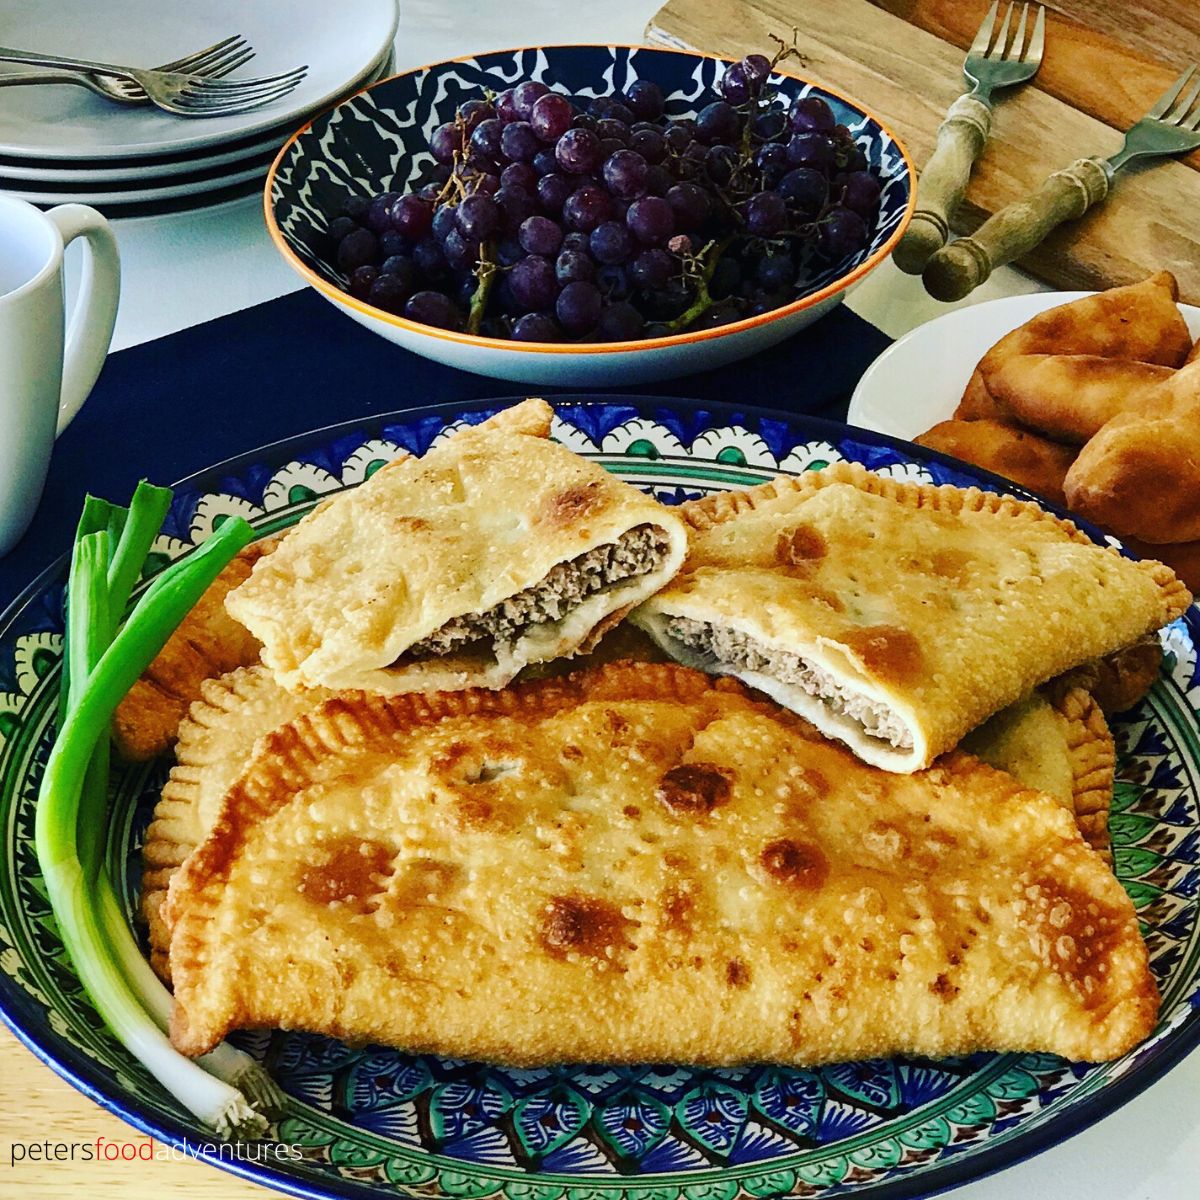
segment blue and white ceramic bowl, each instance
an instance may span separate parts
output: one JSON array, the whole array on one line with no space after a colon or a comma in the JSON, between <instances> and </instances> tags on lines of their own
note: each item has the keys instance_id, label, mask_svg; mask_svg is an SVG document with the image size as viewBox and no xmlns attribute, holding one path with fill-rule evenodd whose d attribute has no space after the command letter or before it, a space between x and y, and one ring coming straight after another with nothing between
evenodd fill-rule
<instances>
[{"instance_id":1,"label":"blue and white ceramic bowl","mask_svg":"<svg viewBox=\"0 0 1200 1200\"><path fill-rule=\"evenodd\" d=\"M800 297L783 308L717 328L640 341L617 343L521 343L443 330L416 323L349 296L325 231L348 192L370 196L411 186L432 163L427 136L468 100L531 78L575 97L588 98L622 92L637 78L654 80L663 89L671 116L691 115L710 100L727 61L684 51L620 46L558 46L494 52L426 67L372 85L314 119L285 145L266 180L265 206L268 229L285 260L313 287L357 322L408 349L453 367L499 378L547 385L602 386L661 379L715 368L773 346L831 310L853 284L886 259L904 231L914 203L914 170L905 149L885 125L856 102L797 77L777 73L771 80L785 98L810 93L822 96L851 130L883 184L880 215L870 244L848 261L812 271L802 282Z\"/></svg>"}]
</instances>

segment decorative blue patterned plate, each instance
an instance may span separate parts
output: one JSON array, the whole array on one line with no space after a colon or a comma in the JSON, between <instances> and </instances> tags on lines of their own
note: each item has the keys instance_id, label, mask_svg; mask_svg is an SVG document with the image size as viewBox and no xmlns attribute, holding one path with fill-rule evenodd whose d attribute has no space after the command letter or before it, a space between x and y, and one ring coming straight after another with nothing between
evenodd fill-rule
<instances>
[{"instance_id":1,"label":"decorative blue patterned plate","mask_svg":"<svg viewBox=\"0 0 1200 1200\"><path fill-rule=\"evenodd\" d=\"M1157 1079L1200 1040L1200 928L1195 900L1200 883L1200 682L1196 649L1200 619L1195 609L1163 633L1167 662L1148 699L1113 722L1120 763L1110 825L1117 872L1138 910L1164 1001L1158 1029L1141 1047L1115 1063L1075 1064L1045 1055L975 1055L965 1059L870 1061L803 1071L768 1067L700 1071L661 1063L631 1068L600 1064L525 1071L343 1044L320 1037L264 1031L237 1040L265 1063L290 1098L272 1136L297 1148L297 1162L211 1160L252 1179L303 1196L366 1198L413 1196L513 1200L740 1200L744 1197L911 1196L960 1183L1054 1144L1123 1103ZM165 1144L203 1143L210 1137L112 1040L81 990L49 913L32 847L34 800L48 745L60 671L62 567L33 584L0 621L0 1009L24 1044L82 1091ZM850 459L903 478L1002 488L1003 482L888 437L808 418L647 398L592 402L561 398L556 437L668 502ZM184 553L231 513L245 516L263 533L290 525L322 496L358 484L402 449L420 454L459 420L477 421L503 401L468 408L421 409L328 428L223 463L180 484L158 551L164 560ZM108 850L133 920L141 835L165 771L162 765L114 769Z\"/></svg>"}]
</instances>

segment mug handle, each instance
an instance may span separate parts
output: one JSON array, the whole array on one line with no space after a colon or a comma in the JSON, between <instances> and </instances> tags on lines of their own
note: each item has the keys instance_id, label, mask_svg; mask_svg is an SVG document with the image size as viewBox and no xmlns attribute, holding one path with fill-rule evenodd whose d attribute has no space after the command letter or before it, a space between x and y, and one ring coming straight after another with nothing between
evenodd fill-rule
<instances>
[{"instance_id":1,"label":"mug handle","mask_svg":"<svg viewBox=\"0 0 1200 1200\"><path fill-rule=\"evenodd\" d=\"M87 251L77 302L66 331L62 389L55 437L62 433L77 413L90 393L104 364L114 329L120 290L120 266L117 242L105 218L93 208L77 204L65 204L43 214L57 226L65 246L78 237L86 239Z\"/></svg>"}]
</instances>

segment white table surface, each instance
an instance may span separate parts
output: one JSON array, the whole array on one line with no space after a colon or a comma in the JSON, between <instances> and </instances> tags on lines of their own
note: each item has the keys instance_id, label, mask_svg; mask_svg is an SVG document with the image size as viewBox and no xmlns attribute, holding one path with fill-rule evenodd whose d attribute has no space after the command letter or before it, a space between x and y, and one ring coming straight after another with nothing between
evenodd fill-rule
<instances>
[{"instance_id":1,"label":"white table surface","mask_svg":"<svg viewBox=\"0 0 1200 1200\"><path fill-rule=\"evenodd\" d=\"M115 222L125 278L113 348L128 347L295 290L299 281L278 256L265 232L260 199L252 198L213 212ZM1150 1090L1082 1134L1036 1158L953 1192L964 1200L1021 1200L1032 1195L1060 1200L1182 1200L1200 1195L1200 1055L1193 1055ZM656 0L602 0L590 4L560 0L522 0L518 3L458 0L403 0L395 53L397 71L476 51L519 45L570 42L639 42ZM925 295L918 279L905 276L888 263L866 280L847 301L850 307L894 337L948 309ZM1016 270L1004 269L969 298L971 303L1042 286ZM6 1193L0 1164L0 1194Z\"/></svg>"}]
</instances>

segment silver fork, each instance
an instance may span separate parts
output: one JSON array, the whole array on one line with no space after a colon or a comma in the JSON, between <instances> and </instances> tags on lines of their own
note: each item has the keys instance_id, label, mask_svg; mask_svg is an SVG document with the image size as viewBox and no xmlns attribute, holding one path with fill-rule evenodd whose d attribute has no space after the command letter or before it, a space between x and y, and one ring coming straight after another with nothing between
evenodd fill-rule
<instances>
[{"instance_id":1,"label":"silver fork","mask_svg":"<svg viewBox=\"0 0 1200 1200\"><path fill-rule=\"evenodd\" d=\"M1025 42L1030 3L1022 4L1015 34L1010 38L1011 25L1016 3L1010 4L994 39L1000 0L994 0L964 61L964 77L973 89L953 103L938 131L934 152L919 176L919 206L893 255L898 268L919 275L932 255L946 243L949 235L949 217L963 197L974 161L980 155L989 134L993 91L1029 81L1039 69L1044 52L1045 9L1039 5L1028 47Z\"/></svg>"},{"instance_id":2,"label":"silver fork","mask_svg":"<svg viewBox=\"0 0 1200 1200\"><path fill-rule=\"evenodd\" d=\"M1050 175L1031 197L1014 202L989 218L975 233L939 250L931 259L923 275L926 288L935 298L948 301L962 298L985 280L995 268L1029 253L1059 224L1077 218L1108 196L1115 173L1132 160L1176 155L1200 148L1200 73L1193 65L1184 72L1142 118L1127 131L1121 149L1109 158L1085 157Z\"/></svg>"},{"instance_id":3,"label":"silver fork","mask_svg":"<svg viewBox=\"0 0 1200 1200\"><path fill-rule=\"evenodd\" d=\"M69 84L82 86L108 99L127 105L145 105L150 101L142 87L128 79L70 71L43 71L0 74L0 87L45 84ZM159 71L179 71L216 78L225 76L254 57L255 52L243 36L233 35L204 49L152 69Z\"/></svg>"},{"instance_id":4,"label":"silver fork","mask_svg":"<svg viewBox=\"0 0 1200 1200\"><path fill-rule=\"evenodd\" d=\"M201 75L179 72L164 72L0 47L0 61L22 62L37 65L126 78L141 86L152 103L163 109L180 115L197 117L225 115L260 106L280 98L294 89L307 73L307 65L271 76L242 80L211 79Z\"/></svg>"}]
</instances>

